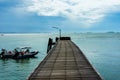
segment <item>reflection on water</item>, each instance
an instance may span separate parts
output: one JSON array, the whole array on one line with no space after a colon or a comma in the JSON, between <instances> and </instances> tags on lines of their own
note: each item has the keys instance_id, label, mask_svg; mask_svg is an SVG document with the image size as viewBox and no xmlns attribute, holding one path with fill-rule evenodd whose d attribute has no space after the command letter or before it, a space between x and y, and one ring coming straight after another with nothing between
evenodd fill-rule
<instances>
[{"instance_id":1,"label":"reflection on water","mask_svg":"<svg viewBox=\"0 0 120 80\"><path fill-rule=\"evenodd\" d=\"M18 63L22 64L26 63L30 63L30 59L29 58L27 59L15 60L17 64Z\"/></svg>"}]
</instances>

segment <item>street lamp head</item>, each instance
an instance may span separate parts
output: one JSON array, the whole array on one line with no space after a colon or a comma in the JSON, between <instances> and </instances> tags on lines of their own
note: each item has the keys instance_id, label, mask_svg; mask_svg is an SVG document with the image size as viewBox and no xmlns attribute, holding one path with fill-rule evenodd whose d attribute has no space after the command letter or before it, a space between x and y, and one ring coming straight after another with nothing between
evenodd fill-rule
<instances>
[{"instance_id":1,"label":"street lamp head","mask_svg":"<svg viewBox=\"0 0 120 80\"><path fill-rule=\"evenodd\" d=\"M51 27L59 30L59 35L61 38L61 29L57 27Z\"/></svg>"},{"instance_id":2,"label":"street lamp head","mask_svg":"<svg viewBox=\"0 0 120 80\"><path fill-rule=\"evenodd\" d=\"M57 27L53 27L51 28L60 29Z\"/></svg>"}]
</instances>

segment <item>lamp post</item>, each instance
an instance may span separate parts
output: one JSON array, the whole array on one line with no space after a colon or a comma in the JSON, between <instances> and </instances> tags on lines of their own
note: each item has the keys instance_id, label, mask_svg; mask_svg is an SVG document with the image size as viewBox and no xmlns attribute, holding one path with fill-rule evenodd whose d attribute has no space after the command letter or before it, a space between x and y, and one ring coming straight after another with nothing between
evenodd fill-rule
<instances>
[{"instance_id":1,"label":"lamp post","mask_svg":"<svg viewBox=\"0 0 120 80\"><path fill-rule=\"evenodd\" d=\"M59 37L61 37L61 29L57 27L51 27L59 30Z\"/></svg>"}]
</instances>

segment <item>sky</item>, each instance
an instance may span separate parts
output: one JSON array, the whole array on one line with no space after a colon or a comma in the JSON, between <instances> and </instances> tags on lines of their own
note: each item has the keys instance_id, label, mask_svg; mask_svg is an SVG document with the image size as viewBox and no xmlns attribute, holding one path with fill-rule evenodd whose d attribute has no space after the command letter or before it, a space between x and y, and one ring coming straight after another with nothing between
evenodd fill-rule
<instances>
[{"instance_id":1,"label":"sky","mask_svg":"<svg viewBox=\"0 0 120 80\"><path fill-rule=\"evenodd\" d=\"M61 29L63 33L64 32L106 32L111 31L120 32L120 0L0 0L0 32L47 32L58 31L55 29L51 27L57 27Z\"/></svg>"}]
</instances>

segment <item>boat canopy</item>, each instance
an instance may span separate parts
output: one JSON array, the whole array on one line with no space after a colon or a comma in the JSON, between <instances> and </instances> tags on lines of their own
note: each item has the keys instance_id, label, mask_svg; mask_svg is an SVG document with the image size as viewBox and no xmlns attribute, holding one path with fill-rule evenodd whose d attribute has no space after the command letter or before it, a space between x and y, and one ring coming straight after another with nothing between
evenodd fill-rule
<instances>
[{"instance_id":1,"label":"boat canopy","mask_svg":"<svg viewBox=\"0 0 120 80\"><path fill-rule=\"evenodd\" d=\"M30 47L23 47L21 48L19 47L14 48L17 49L19 52L29 50L32 48Z\"/></svg>"}]
</instances>

